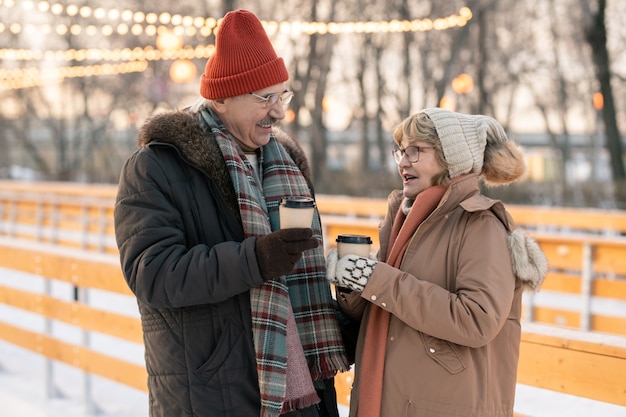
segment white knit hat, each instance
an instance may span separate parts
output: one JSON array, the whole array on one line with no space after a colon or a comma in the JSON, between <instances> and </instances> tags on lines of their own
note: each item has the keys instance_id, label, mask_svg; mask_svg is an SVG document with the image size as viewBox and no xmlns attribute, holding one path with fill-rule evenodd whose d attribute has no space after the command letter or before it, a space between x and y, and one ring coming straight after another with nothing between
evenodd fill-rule
<instances>
[{"instance_id":1,"label":"white knit hat","mask_svg":"<svg viewBox=\"0 0 626 417\"><path fill-rule=\"evenodd\" d=\"M483 167L485 148L488 142L503 142L508 140L503 127L493 118L482 115L466 115L439 108L430 108L423 110L430 118L434 124L442 146L444 157L449 166L449 177L452 178L472 172L479 175L482 171Z\"/></svg>"}]
</instances>

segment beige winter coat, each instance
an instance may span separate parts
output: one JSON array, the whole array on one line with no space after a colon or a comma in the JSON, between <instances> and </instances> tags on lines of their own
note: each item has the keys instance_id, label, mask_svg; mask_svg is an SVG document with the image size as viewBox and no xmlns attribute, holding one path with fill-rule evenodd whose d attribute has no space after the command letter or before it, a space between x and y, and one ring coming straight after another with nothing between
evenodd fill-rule
<instances>
[{"instance_id":1,"label":"beige winter coat","mask_svg":"<svg viewBox=\"0 0 626 417\"><path fill-rule=\"evenodd\" d=\"M359 385L369 383L360 380L359 365L362 354L364 333L372 303L391 312L384 369L381 417L419 416L438 417L513 417L513 409L521 329L520 325L522 286L538 287L545 273L545 265L533 265L523 250L512 249L517 267L526 268L527 283L515 278L507 238L509 226L503 204L479 194L478 177L472 174L450 186L437 208L420 226L410 242L399 270L380 261L362 293L338 294L338 303L349 317L362 319L356 355L355 380L351 396L350 417L358 416ZM379 259L384 262L389 249L387 245L393 220L402 200L401 191L394 191L389 198L389 211L381 226Z\"/></svg>"}]
</instances>

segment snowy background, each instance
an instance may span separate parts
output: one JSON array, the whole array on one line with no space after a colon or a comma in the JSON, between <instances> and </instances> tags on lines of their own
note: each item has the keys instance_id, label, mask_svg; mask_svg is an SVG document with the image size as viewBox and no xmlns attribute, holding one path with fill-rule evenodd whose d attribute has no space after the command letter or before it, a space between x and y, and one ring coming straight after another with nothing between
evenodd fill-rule
<instances>
[{"instance_id":1,"label":"snowy background","mask_svg":"<svg viewBox=\"0 0 626 417\"><path fill-rule=\"evenodd\" d=\"M46 379L47 362L44 357L0 340L0 417L83 417L87 416L110 417L144 417L148 414L147 393L92 375L87 380L81 370L56 362L51 362L54 395L48 399ZM516 404L516 412L528 417L626 417L626 408L609 404L552 392L518 384ZM143 349L141 345L98 334L90 333L90 348L143 366ZM97 308L138 317L136 304L134 298L95 290L89 290L89 303ZM0 304L0 320L34 331L43 332L47 324L41 316ZM40 277L0 268L0 284L35 292L45 292L45 281ZM51 322L51 331L54 336L68 342L80 344L83 334L79 328L57 322ZM73 288L68 284L51 280L50 295L68 301L73 298ZM622 303L595 302L591 310L610 312L615 315L626 316L626 306ZM576 301L540 293L535 302L540 303L561 303L570 305ZM626 338L606 336L607 340L626 345ZM91 400L87 403L84 391L87 381ZM347 416L348 407L340 406L341 416Z\"/></svg>"}]
</instances>

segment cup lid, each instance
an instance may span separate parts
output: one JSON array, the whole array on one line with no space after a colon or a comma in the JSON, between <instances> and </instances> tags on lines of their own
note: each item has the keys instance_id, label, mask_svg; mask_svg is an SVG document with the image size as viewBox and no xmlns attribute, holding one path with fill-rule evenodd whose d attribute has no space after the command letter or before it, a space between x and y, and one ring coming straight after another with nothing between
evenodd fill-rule
<instances>
[{"instance_id":1,"label":"cup lid","mask_svg":"<svg viewBox=\"0 0 626 417\"><path fill-rule=\"evenodd\" d=\"M313 198L301 196L289 196L282 198L280 204L285 207L292 208L304 208L315 207L315 201Z\"/></svg>"},{"instance_id":2,"label":"cup lid","mask_svg":"<svg viewBox=\"0 0 626 417\"><path fill-rule=\"evenodd\" d=\"M340 243L361 244L372 244L372 241L370 237L366 235L346 234L341 234L336 238L336 242Z\"/></svg>"}]
</instances>

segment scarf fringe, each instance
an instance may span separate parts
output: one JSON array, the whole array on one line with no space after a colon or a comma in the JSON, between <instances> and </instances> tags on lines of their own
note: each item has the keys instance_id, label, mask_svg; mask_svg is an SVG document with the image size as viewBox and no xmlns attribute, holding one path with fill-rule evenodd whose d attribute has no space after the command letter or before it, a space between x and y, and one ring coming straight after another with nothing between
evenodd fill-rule
<instances>
[{"instance_id":1,"label":"scarf fringe","mask_svg":"<svg viewBox=\"0 0 626 417\"><path fill-rule=\"evenodd\" d=\"M333 378L339 372L345 372L349 370L350 366L345 356L341 355L334 355L330 357L324 357L321 362L309 363L309 367L312 379L316 381Z\"/></svg>"},{"instance_id":2,"label":"scarf fringe","mask_svg":"<svg viewBox=\"0 0 626 417\"><path fill-rule=\"evenodd\" d=\"M283 404L281 414L283 414L301 409L306 408L314 404L322 402L316 393L309 394L305 397L296 399L286 400Z\"/></svg>"}]
</instances>

